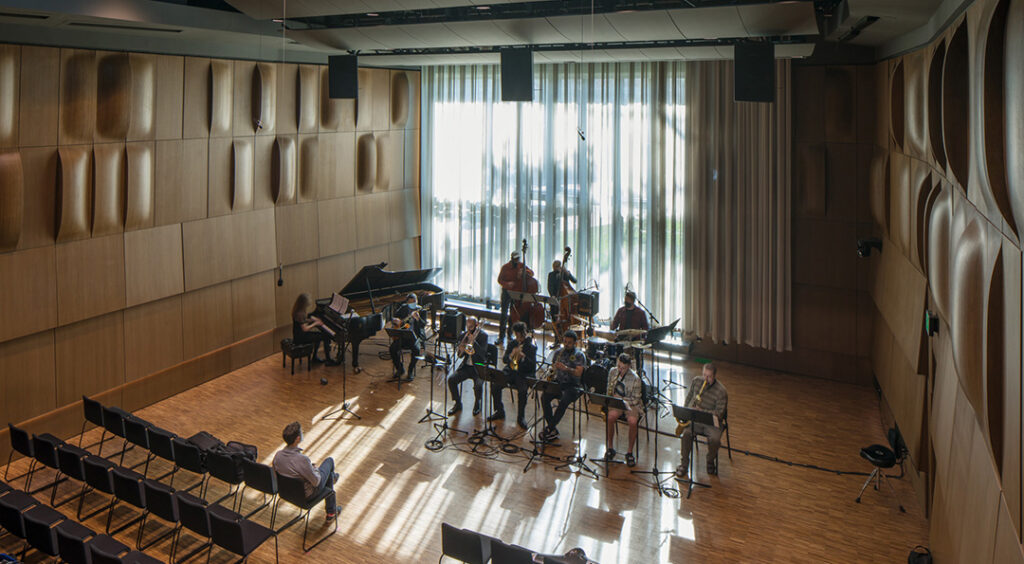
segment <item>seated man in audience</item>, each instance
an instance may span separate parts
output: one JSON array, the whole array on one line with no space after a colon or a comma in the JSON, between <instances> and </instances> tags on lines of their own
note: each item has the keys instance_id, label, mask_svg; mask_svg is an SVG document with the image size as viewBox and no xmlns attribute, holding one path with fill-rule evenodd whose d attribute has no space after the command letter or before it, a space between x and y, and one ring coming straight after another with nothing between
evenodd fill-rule
<instances>
[{"instance_id":1,"label":"seated man in audience","mask_svg":"<svg viewBox=\"0 0 1024 564\"><path fill-rule=\"evenodd\" d=\"M304 439L300 423L296 421L287 425L282 432L282 437L287 446L275 454L272 465L276 472L284 476L303 479L305 483L305 493L308 500L318 497L325 491L330 491L325 499L326 517L328 522L334 521L342 507L336 503L336 495L334 491L334 485L339 476L334 471L334 460L328 456L317 469L298 445Z\"/></svg>"}]
</instances>

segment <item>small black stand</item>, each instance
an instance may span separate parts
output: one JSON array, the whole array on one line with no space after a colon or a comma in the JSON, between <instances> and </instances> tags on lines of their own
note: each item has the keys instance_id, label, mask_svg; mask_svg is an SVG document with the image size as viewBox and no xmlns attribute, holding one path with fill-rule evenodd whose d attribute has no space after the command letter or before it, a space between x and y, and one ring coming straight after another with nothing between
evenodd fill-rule
<instances>
[{"instance_id":1,"label":"small black stand","mask_svg":"<svg viewBox=\"0 0 1024 564\"><path fill-rule=\"evenodd\" d=\"M542 460L546 457L551 459L558 460L558 457L545 453L544 449L549 443L538 437L537 429L542 413L540 405L540 398L543 393L551 393L558 396L561 392L561 386L554 382L532 378L527 378L527 384L532 388L535 411L535 418L532 427L533 433L533 437L530 442L533 446L523 471L525 474L538 459Z\"/></svg>"},{"instance_id":2,"label":"small black stand","mask_svg":"<svg viewBox=\"0 0 1024 564\"><path fill-rule=\"evenodd\" d=\"M592 392L587 392L586 395L589 404L595 404L601 406L605 409L606 418L609 409L614 409L620 410L623 412L627 412L627 407L624 401L620 398ZM611 463L623 463L617 460L605 458L600 459L592 459L599 464L604 463L605 465L606 478ZM606 449L610 447L610 445L606 445Z\"/></svg>"},{"instance_id":3,"label":"small black stand","mask_svg":"<svg viewBox=\"0 0 1024 564\"><path fill-rule=\"evenodd\" d=\"M493 399L492 394L488 393L485 402L487 409L485 410L484 427L476 431L469 437L468 442L474 445L473 452L475 452L481 445L485 444L486 437L491 436L503 442L507 441L507 439L498 435L493 424L489 419L494 412ZM507 379L502 371L486 366L476 365L477 377L489 383L490 387L497 386L502 390L507 384Z\"/></svg>"},{"instance_id":4,"label":"small black stand","mask_svg":"<svg viewBox=\"0 0 1024 564\"><path fill-rule=\"evenodd\" d=\"M324 415L321 420L323 421L340 420L344 419L346 413L357 419L361 419L361 416L360 416L349 409L350 404L347 399L347 370L343 364L341 364L342 374L342 389L343 402L340 407Z\"/></svg>"},{"instance_id":5,"label":"small black stand","mask_svg":"<svg viewBox=\"0 0 1024 564\"><path fill-rule=\"evenodd\" d=\"M572 472L586 473L592 476L595 480L599 479L599 474L587 464L587 455L581 453L581 446L583 434L582 429L583 416L581 409L569 407L572 412L572 439L574 443L574 452L565 458L565 463L555 467L555 470L567 469ZM581 393L573 403L579 402L584 397L585 393ZM578 436L579 441L575 440Z\"/></svg>"},{"instance_id":6,"label":"small black stand","mask_svg":"<svg viewBox=\"0 0 1024 564\"><path fill-rule=\"evenodd\" d=\"M401 329L388 327L384 329L392 340L399 340L401 345L402 350L412 349L416 341L416 336L411 329ZM399 391L403 380L401 374L396 376L386 381L389 382L395 382ZM411 366L413 358L410 358L410 366Z\"/></svg>"},{"instance_id":7,"label":"small black stand","mask_svg":"<svg viewBox=\"0 0 1024 564\"><path fill-rule=\"evenodd\" d=\"M687 483L687 498L690 498L694 486L710 488L711 484L698 482L694 480L696 461L695 450L697 441L697 437L693 427L696 424L704 424L710 426L714 426L714 418L712 413L700 410L685 407L673 404L672 407L674 417L681 421L691 421L691 430L694 434L691 444L691 451L689 459L690 463L689 468L689 479L683 482Z\"/></svg>"},{"instance_id":8,"label":"small black stand","mask_svg":"<svg viewBox=\"0 0 1024 564\"><path fill-rule=\"evenodd\" d=\"M439 451L444 447L443 440L447 432L451 431L458 433L468 434L468 432L453 427L448 424L449 417L445 415L439 415L441 422L439 423L435 422L433 425L437 433L434 438L427 440L424 444L425 448L432 451ZM444 402L443 407L444 413L447 413L448 397L449 393L444 392ZM447 379L455 372L453 370L444 374L444 382L447 383Z\"/></svg>"},{"instance_id":9,"label":"small black stand","mask_svg":"<svg viewBox=\"0 0 1024 564\"><path fill-rule=\"evenodd\" d=\"M674 477L674 472L660 470L658 461L659 451L658 438L661 433L658 429L658 420L660 416L660 401L657 396L660 392L659 374L653 345L662 340L670 333L676 322L674 322L668 326L660 327L649 331L643 347L651 349L651 365L653 377L653 389L655 393L654 404L654 450L653 465L651 471L635 470L630 472L634 474L647 474L653 478L654 485L659 494L671 498L678 498L680 493L678 489L665 486L664 482ZM662 474L669 474L668 478L662 478ZM648 410L646 404L643 409Z\"/></svg>"},{"instance_id":10,"label":"small black stand","mask_svg":"<svg viewBox=\"0 0 1024 564\"><path fill-rule=\"evenodd\" d=\"M438 357L435 356L435 362L430 365L430 376L429 403L425 415L417 422L420 423L445 420L447 418L444 414L433 411L434 401L434 389L435 385L434 378L434 370L438 367L437 360Z\"/></svg>"}]
</instances>

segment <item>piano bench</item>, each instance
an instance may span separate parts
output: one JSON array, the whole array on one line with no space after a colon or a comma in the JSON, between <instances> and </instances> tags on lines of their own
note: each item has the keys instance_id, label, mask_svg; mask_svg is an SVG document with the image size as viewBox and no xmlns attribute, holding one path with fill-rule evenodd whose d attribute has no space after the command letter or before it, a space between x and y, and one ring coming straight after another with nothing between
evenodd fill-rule
<instances>
[{"instance_id":1,"label":"piano bench","mask_svg":"<svg viewBox=\"0 0 1024 564\"><path fill-rule=\"evenodd\" d=\"M306 359L307 372L311 370L310 362L314 348L314 343L294 343L291 338L286 338L281 341L282 361L282 367L286 367L286 359L291 357L291 374L294 375L295 371L295 360L298 359L301 367L302 359Z\"/></svg>"}]
</instances>

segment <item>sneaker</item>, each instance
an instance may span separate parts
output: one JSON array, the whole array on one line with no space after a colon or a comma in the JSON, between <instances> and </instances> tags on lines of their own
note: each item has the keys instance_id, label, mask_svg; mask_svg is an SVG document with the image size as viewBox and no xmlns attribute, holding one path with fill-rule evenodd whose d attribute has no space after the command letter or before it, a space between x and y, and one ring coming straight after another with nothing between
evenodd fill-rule
<instances>
[{"instance_id":1,"label":"sneaker","mask_svg":"<svg viewBox=\"0 0 1024 564\"><path fill-rule=\"evenodd\" d=\"M607 449L605 454L604 456L604 460L609 461L614 459L616 453L614 449Z\"/></svg>"},{"instance_id":2,"label":"sneaker","mask_svg":"<svg viewBox=\"0 0 1024 564\"><path fill-rule=\"evenodd\" d=\"M474 402L474 405L472 413L475 416L480 414L481 410L481 402L482 401L478 400Z\"/></svg>"},{"instance_id":3,"label":"sneaker","mask_svg":"<svg viewBox=\"0 0 1024 564\"><path fill-rule=\"evenodd\" d=\"M713 463L708 463L706 467L706 468L708 475L717 475L717 464Z\"/></svg>"},{"instance_id":4,"label":"sneaker","mask_svg":"<svg viewBox=\"0 0 1024 564\"><path fill-rule=\"evenodd\" d=\"M635 467L636 463L635 456L631 453L627 453L625 456L626 463L628 467Z\"/></svg>"},{"instance_id":5,"label":"sneaker","mask_svg":"<svg viewBox=\"0 0 1024 564\"><path fill-rule=\"evenodd\" d=\"M527 422L524 417L519 417L517 420L517 424L518 424L520 428L524 429L524 430L528 428L528 426Z\"/></svg>"},{"instance_id":6,"label":"sneaker","mask_svg":"<svg viewBox=\"0 0 1024 564\"><path fill-rule=\"evenodd\" d=\"M458 413L462 410L462 406L461 403L457 403L448 411L447 415L452 416Z\"/></svg>"},{"instance_id":7,"label":"sneaker","mask_svg":"<svg viewBox=\"0 0 1024 564\"><path fill-rule=\"evenodd\" d=\"M333 512L326 512L326 522L329 523L333 522L342 509L343 508L339 505L335 507Z\"/></svg>"},{"instance_id":8,"label":"sneaker","mask_svg":"<svg viewBox=\"0 0 1024 564\"><path fill-rule=\"evenodd\" d=\"M503 420L505 419L505 413L502 411L498 411L500 412L496 412L489 417L488 416L487 421L491 422Z\"/></svg>"},{"instance_id":9,"label":"sneaker","mask_svg":"<svg viewBox=\"0 0 1024 564\"><path fill-rule=\"evenodd\" d=\"M686 466L679 466L675 472L675 479L682 481L688 481L688 470Z\"/></svg>"}]
</instances>

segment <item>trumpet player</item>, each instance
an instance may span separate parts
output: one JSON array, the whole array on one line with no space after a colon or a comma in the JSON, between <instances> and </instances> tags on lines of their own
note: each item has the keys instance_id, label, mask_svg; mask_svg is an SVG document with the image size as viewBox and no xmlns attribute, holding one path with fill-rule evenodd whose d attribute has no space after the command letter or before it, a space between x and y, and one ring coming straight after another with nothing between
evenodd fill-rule
<instances>
[{"instance_id":1,"label":"trumpet player","mask_svg":"<svg viewBox=\"0 0 1024 564\"><path fill-rule=\"evenodd\" d=\"M478 375L476 364L482 365L486 363L486 355L488 344L487 334L482 330L476 317L469 317L466 323L466 330L459 342L457 353L463 360L458 370L448 377L448 389L455 404L448 412L449 417L462 411L461 396L458 386L467 379L474 379L474 400L473 416L477 415L481 412L482 403L483 381Z\"/></svg>"},{"instance_id":2,"label":"trumpet player","mask_svg":"<svg viewBox=\"0 0 1024 564\"><path fill-rule=\"evenodd\" d=\"M687 480L691 451L695 433L705 436L708 442L707 464L706 468L709 475L717 475L717 457L722 435L721 420L727 408L728 396L725 386L716 378L717 368L713 363L708 363L703 366L702 376L693 379L690 383L685 403L686 407L711 412L714 416L715 426L698 423L687 425L681 434L681 464L676 471L676 479Z\"/></svg>"},{"instance_id":3,"label":"trumpet player","mask_svg":"<svg viewBox=\"0 0 1024 564\"><path fill-rule=\"evenodd\" d=\"M536 354L537 348L528 332L526 324L520 321L513 324L512 328L513 338L506 349L503 358L505 366L503 370L510 387L514 387L518 392L518 408L517 423L523 430L528 427L525 417L528 385L527 378L533 378L536 370ZM487 419L491 421L504 420L505 414L502 397L502 389L492 385L491 394L495 412Z\"/></svg>"}]
</instances>

